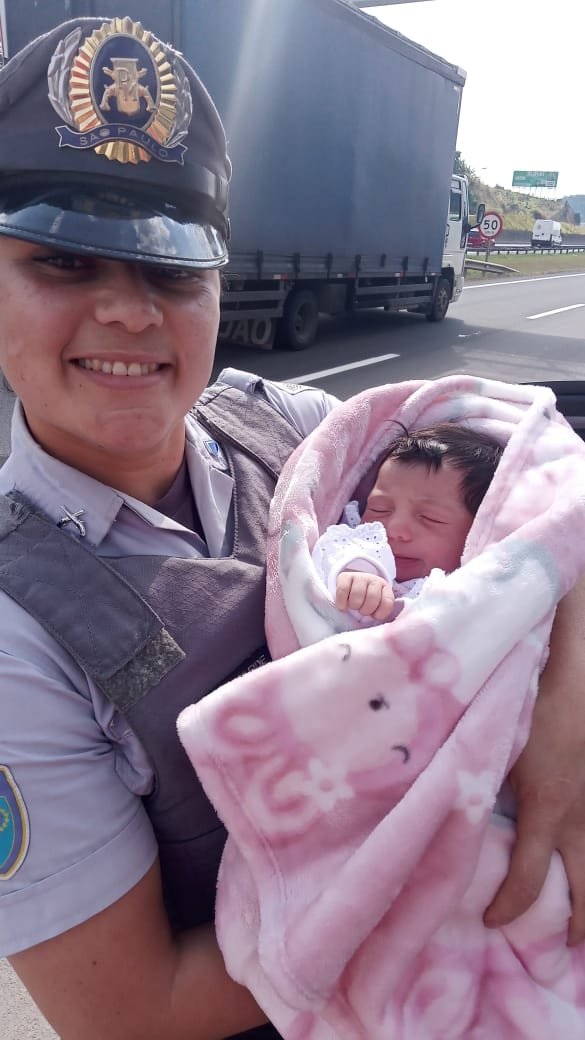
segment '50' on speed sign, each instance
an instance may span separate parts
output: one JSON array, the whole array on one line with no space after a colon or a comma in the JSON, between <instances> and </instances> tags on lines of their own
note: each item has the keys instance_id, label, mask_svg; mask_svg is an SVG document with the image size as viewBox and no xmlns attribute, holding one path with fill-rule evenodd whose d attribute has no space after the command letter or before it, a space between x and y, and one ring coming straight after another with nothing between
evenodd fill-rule
<instances>
[{"instance_id":1,"label":"'50' on speed sign","mask_svg":"<svg viewBox=\"0 0 585 1040\"><path fill-rule=\"evenodd\" d=\"M480 226L481 234L486 238L496 238L502 230L503 226L503 219L497 212L489 212L485 214Z\"/></svg>"}]
</instances>

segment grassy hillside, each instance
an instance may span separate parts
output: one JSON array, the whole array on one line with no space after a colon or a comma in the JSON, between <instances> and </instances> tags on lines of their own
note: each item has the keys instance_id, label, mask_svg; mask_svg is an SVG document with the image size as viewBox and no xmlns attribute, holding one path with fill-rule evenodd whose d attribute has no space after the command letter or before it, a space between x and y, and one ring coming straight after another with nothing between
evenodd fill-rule
<instances>
[{"instance_id":1,"label":"grassy hillside","mask_svg":"<svg viewBox=\"0 0 585 1040\"><path fill-rule=\"evenodd\" d=\"M583 234L585 241L585 224L578 225L574 223L575 217L574 212L566 199L548 200L524 193L484 184L477 177L471 176L470 181L472 200L485 203L487 212L492 210L503 214L505 230L531 231L535 219L552 219L561 221L563 234Z\"/></svg>"}]
</instances>

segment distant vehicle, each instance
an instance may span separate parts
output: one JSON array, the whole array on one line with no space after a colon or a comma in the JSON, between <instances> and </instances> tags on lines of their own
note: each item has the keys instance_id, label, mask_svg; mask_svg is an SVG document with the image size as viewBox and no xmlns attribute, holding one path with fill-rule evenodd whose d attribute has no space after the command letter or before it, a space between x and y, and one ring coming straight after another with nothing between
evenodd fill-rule
<instances>
[{"instance_id":1,"label":"distant vehicle","mask_svg":"<svg viewBox=\"0 0 585 1040\"><path fill-rule=\"evenodd\" d=\"M553 247L562 245L561 226L560 222L549 219L539 219L534 222L531 241L532 247L545 246Z\"/></svg>"},{"instance_id":2,"label":"distant vehicle","mask_svg":"<svg viewBox=\"0 0 585 1040\"><path fill-rule=\"evenodd\" d=\"M467 244L468 248L486 248L490 244L490 240L484 237L479 228L475 228L470 230L467 237Z\"/></svg>"}]
</instances>

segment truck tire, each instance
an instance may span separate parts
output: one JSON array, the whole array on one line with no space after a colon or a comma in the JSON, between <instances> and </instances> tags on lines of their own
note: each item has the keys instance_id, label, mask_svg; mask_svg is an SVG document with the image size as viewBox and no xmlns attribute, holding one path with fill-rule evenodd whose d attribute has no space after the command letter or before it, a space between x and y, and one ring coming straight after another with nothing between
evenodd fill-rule
<instances>
[{"instance_id":1,"label":"truck tire","mask_svg":"<svg viewBox=\"0 0 585 1040\"><path fill-rule=\"evenodd\" d=\"M451 288L449 280L442 276L438 281L432 304L426 314L427 320L431 322L439 322L443 320L447 312L451 297Z\"/></svg>"},{"instance_id":2,"label":"truck tire","mask_svg":"<svg viewBox=\"0 0 585 1040\"><path fill-rule=\"evenodd\" d=\"M278 321L277 339L278 345L286 349L297 351L306 349L313 344L317 333L319 312L316 294L310 289L299 289L291 290L284 304L283 317Z\"/></svg>"}]
</instances>

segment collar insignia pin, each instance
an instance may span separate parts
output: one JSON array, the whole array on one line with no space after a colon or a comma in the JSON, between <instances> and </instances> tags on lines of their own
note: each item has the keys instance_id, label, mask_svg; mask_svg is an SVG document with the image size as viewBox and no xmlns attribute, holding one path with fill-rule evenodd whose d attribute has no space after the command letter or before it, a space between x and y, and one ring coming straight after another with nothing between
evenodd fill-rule
<instances>
[{"instance_id":1,"label":"collar insignia pin","mask_svg":"<svg viewBox=\"0 0 585 1040\"><path fill-rule=\"evenodd\" d=\"M204 443L206 448L211 457L217 460L221 458L221 451L218 443L214 440L208 440Z\"/></svg>"},{"instance_id":2,"label":"collar insignia pin","mask_svg":"<svg viewBox=\"0 0 585 1040\"><path fill-rule=\"evenodd\" d=\"M85 537L86 533L85 524L79 519L85 512L85 510L81 509L75 512L72 512L66 508L68 507L61 505L65 515L59 519L57 526L61 528L70 523L73 523L79 533L80 537Z\"/></svg>"}]
</instances>

